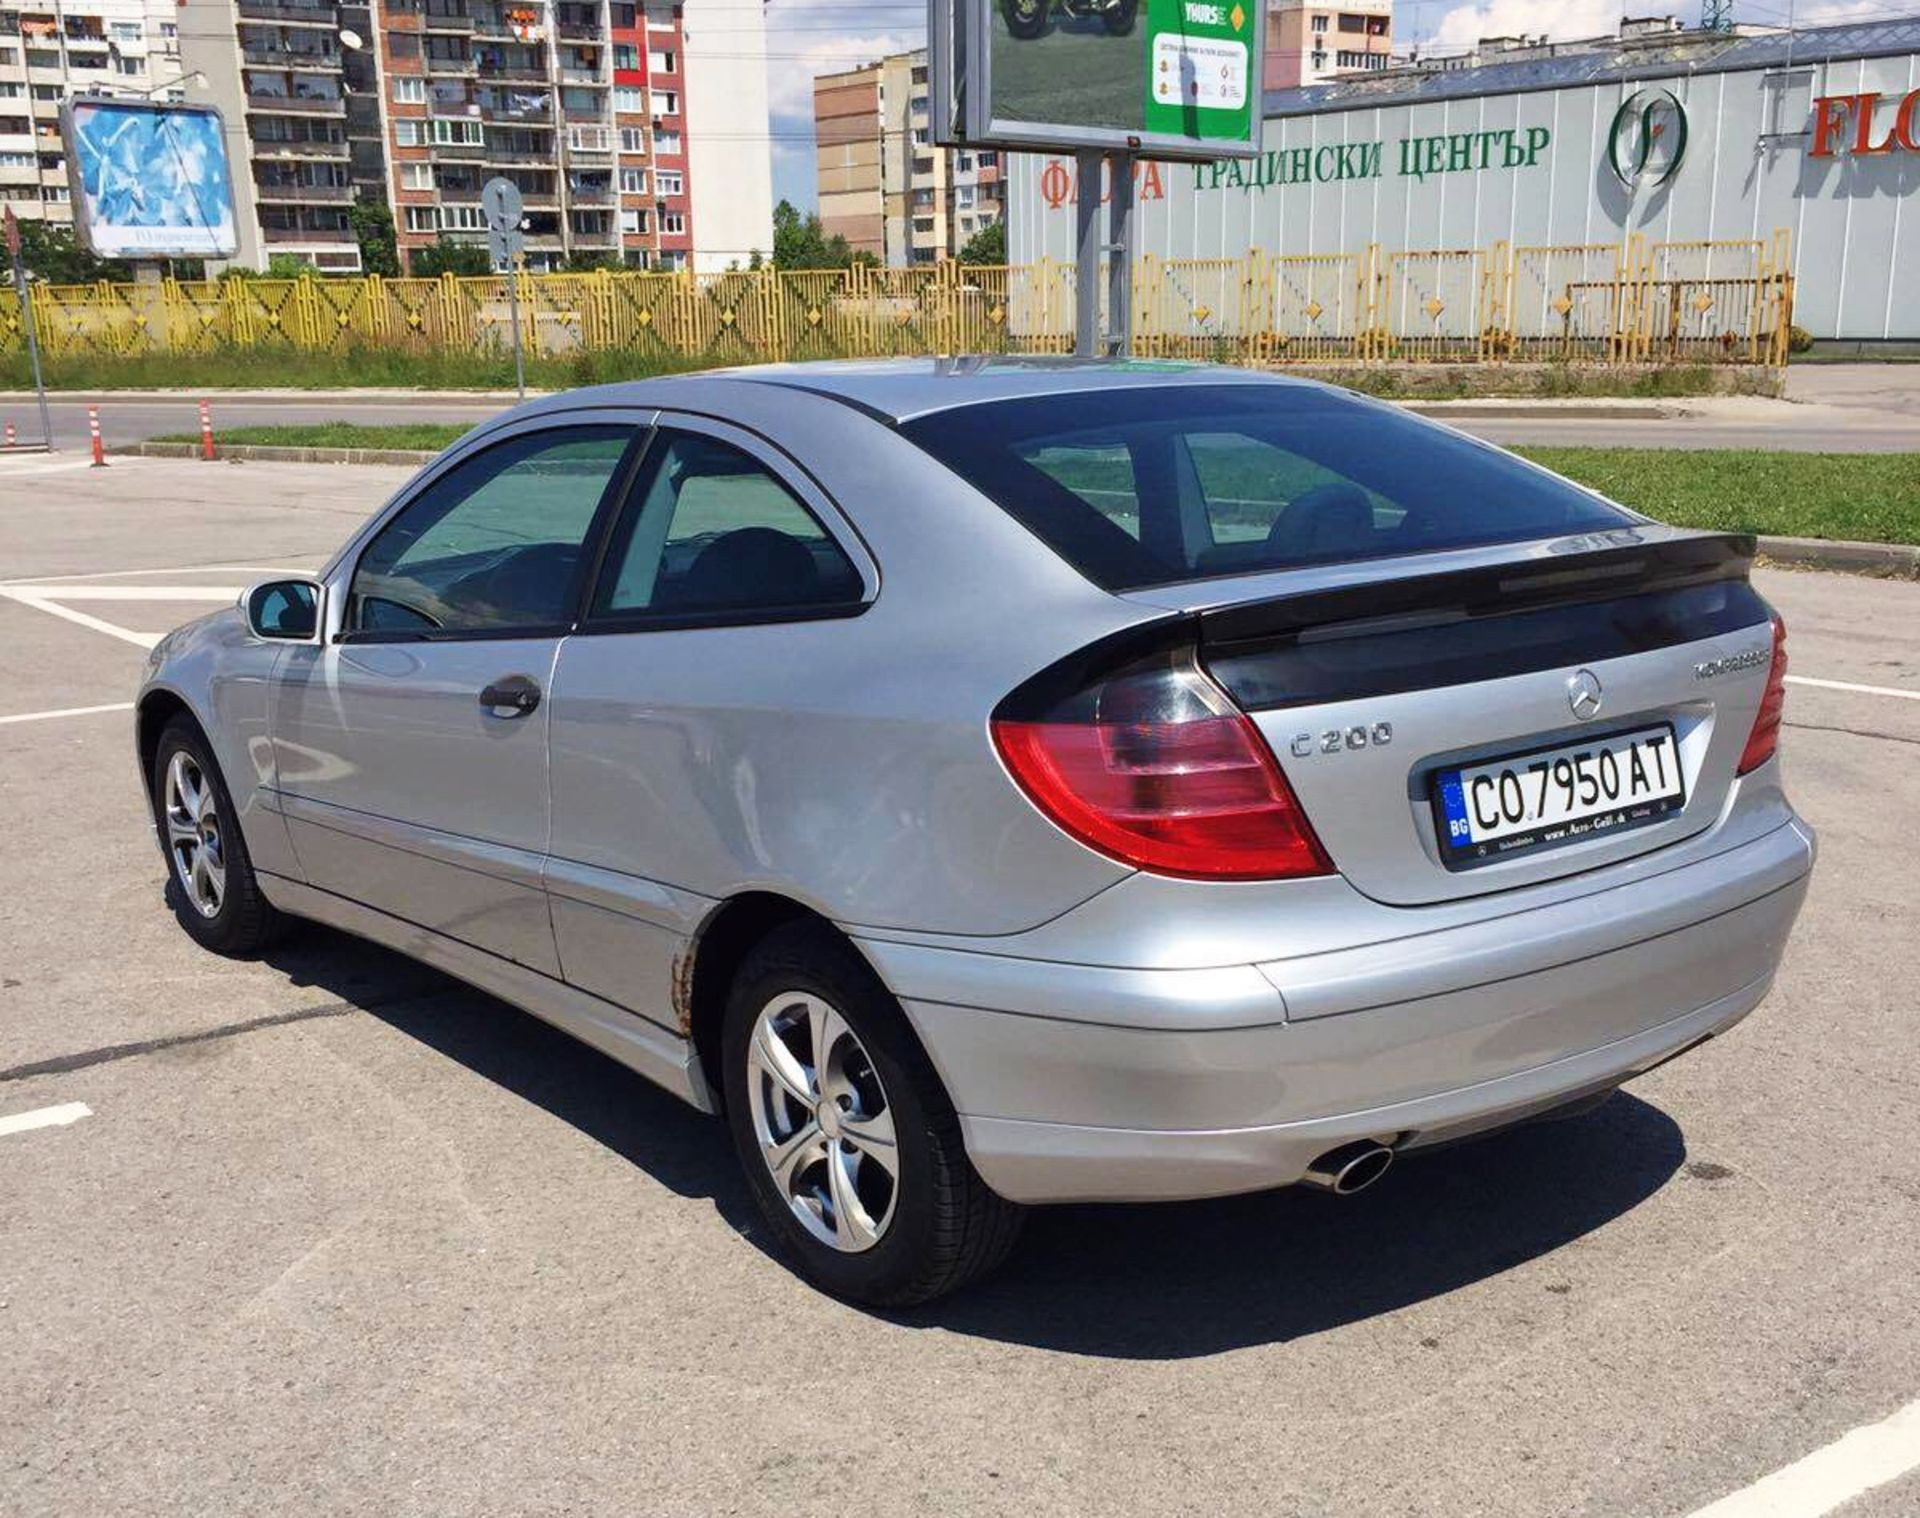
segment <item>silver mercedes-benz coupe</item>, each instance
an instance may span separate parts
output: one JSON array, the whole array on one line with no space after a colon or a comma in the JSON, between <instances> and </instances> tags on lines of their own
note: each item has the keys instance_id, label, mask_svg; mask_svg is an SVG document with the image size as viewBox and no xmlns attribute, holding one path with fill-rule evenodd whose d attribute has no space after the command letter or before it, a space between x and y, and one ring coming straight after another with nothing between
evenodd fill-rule
<instances>
[{"instance_id":1,"label":"silver mercedes-benz coupe","mask_svg":"<svg viewBox=\"0 0 1920 1518\"><path fill-rule=\"evenodd\" d=\"M986 1270L1010 1248L1023 1203L1191 1198L1303 1183L1345 1193L1372 1183L1398 1154L1585 1105L1739 1020L1766 995L1805 891L1816 845L1780 788L1784 627L1748 582L1753 540L1660 526L1502 451L1391 407L1306 381L1167 364L931 360L757 369L589 389L527 404L462 438L377 513L317 577L270 582L156 647L138 698L137 745L178 919L208 949L251 955L298 917L388 944L537 1014L727 1122L757 1204L803 1274L832 1292L877 1305L924 1301Z\"/></svg>"}]
</instances>

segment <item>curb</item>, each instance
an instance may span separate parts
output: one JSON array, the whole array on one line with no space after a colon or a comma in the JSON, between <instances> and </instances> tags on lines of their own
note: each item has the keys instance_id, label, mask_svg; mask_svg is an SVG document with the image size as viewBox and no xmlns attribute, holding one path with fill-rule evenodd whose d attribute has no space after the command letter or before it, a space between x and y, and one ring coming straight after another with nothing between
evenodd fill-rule
<instances>
[{"instance_id":1,"label":"curb","mask_svg":"<svg viewBox=\"0 0 1920 1518\"><path fill-rule=\"evenodd\" d=\"M216 461L239 462L282 462L393 465L420 465L438 456L437 451L394 449L367 449L336 447L299 447L256 445L225 445L216 443ZM115 447L110 453L121 456L184 459L200 459L202 445L197 443L137 442Z\"/></svg>"},{"instance_id":2,"label":"curb","mask_svg":"<svg viewBox=\"0 0 1920 1518\"><path fill-rule=\"evenodd\" d=\"M1758 554L1771 564L1889 578L1920 579L1920 546L1763 536L1758 539Z\"/></svg>"},{"instance_id":3,"label":"curb","mask_svg":"<svg viewBox=\"0 0 1920 1518\"><path fill-rule=\"evenodd\" d=\"M1574 420L1663 421L1689 416L1684 406L1641 402L1607 403L1599 400L1556 404L1547 402L1518 400L1503 403L1496 398L1456 401L1429 401L1411 400L1400 402L1404 409L1438 420L1460 419L1534 421Z\"/></svg>"}]
</instances>

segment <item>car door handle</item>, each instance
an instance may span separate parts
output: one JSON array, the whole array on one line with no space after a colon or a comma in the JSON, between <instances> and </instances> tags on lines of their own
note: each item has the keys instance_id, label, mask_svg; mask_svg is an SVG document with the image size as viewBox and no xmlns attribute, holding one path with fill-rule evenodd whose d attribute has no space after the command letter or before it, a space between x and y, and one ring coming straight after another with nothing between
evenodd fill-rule
<instances>
[{"instance_id":1,"label":"car door handle","mask_svg":"<svg viewBox=\"0 0 1920 1518\"><path fill-rule=\"evenodd\" d=\"M542 698L540 687L530 677L523 675L512 675L489 684L478 695L479 704L493 715L508 718L525 716L537 708Z\"/></svg>"}]
</instances>

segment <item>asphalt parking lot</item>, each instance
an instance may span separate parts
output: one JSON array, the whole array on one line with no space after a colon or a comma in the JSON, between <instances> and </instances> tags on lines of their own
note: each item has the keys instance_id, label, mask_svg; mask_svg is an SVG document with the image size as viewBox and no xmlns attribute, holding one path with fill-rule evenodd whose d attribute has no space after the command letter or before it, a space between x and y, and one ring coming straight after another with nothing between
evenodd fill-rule
<instances>
[{"instance_id":1,"label":"asphalt parking lot","mask_svg":"<svg viewBox=\"0 0 1920 1518\"><path fill-rule=\"evenodd\" d=\"M1775 994L1747 1023L1587 1116L1408 1161L1357 1199L1290 1193L1161 1208L1076 1208L1037 1213L1008 1268L965 1295L904 1316L875 1316L813 1293L767 1254L721 1128L525 1015L382 951L315 929L258 964L207 957L173 925L132 759L128 699L150 639L268 570L316 565L406 471L127 459L95 472L71 456L0 460L0 1033L0 1512L767 1513L1650 1514L1841 1511L1853 1518L1920 1512L1920 1470L1866 1488L1858 1442L1817 1468L1826 1506L1758 1507L1755 1483L1920 1400L1920 931L1912 821L1920 815L1920 584L1762 571L1761 586L1788 618L1794 677L1784 749L1795 800L1822 835L1823 857Z\"/></svg>"}]
</instances>

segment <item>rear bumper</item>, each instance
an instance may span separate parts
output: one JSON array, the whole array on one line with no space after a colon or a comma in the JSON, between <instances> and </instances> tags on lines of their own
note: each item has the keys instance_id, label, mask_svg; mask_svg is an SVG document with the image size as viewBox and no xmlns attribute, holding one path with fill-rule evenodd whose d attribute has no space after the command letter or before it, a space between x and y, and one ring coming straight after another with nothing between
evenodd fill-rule
<instances>
[{"instance_id":1,"label":"rear bumper","mask_svg":"<svg viewBox=\"0 0 1920 1518\"><path fill-rule=\"evenodd\" d=\"M1413 1149L1503 1125L1626 1080L1738 1021L1766 996L1803 898L1814 855L1813 834L1797 822L1660 878L1551 908L1421 935L1412 958L1402 944L1343 949L1263 964L1190 970L1119 970L870 940L864 945L900 997L954 1100L975 1167L1002 1196L1028 1202L1194 1198L1293 1184L1324 1150L1362 1137Z\"/></svg>"}]
</instances>

